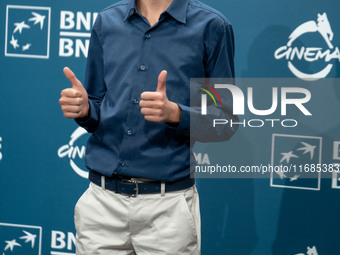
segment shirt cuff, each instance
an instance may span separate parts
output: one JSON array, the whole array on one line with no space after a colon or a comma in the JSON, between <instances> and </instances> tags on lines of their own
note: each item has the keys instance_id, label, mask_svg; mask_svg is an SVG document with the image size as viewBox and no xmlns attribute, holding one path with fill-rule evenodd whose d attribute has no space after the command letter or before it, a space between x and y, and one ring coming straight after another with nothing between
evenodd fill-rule
<instances>
[{"instance_id":1,"label":"shirt cuff","mask_svg":"<svg viewBox=\"0 0 340 255\"><path fill-rule=\"evenodd\" d=\"M190 134L190 108L191 107L180 104L178 104L181 110L181 117L180 122L175 124L173 123L166 123L168 127L176 129L177 133L181 135L189 136Z\"/></svg>"},{"instance_id":2,"label":"shirt cuff","mask_svg":"<svg viewBox=\"0 0 340 255\"><path fill-rule=\"evenodd\" d=\"M87 130L87 131L91 133L94 132L98 124L98 120L99 120L97 112L95 108L95 105L89 99L89 113L88 117L75 119L76 123Z\"/></svg>"}]
</instances>

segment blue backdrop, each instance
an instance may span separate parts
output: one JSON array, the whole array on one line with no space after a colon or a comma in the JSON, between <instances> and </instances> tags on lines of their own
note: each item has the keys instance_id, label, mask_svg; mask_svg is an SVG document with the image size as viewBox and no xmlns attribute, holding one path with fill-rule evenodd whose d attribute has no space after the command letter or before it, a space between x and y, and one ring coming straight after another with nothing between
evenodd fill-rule
<instances>
[{"instance_id":1,"label":"blue backdrop","mask_svg":"<svg viewBox=\"0 0 340 255\"><path fill-rule=\"evenodd\" d=\"M116 1L110 0L88 1L80 0L58 1L44 0L2 0L0 4L0 64L0 206L0 254L75 254L73 215L74 205L88 185L83 159L86 141L89 136L72 121L64 118L58 102L60 91L70 85L62 73L63 66L69 66L81 80L84 75L89 34L97 12ZM198 178L197 183L200 195L202 220L202 254L293 255L327 255L340 254L338 239L340 224L340 181L337 174L317 174L306 184L293 175L280 176L275 174L255 178L203 178ZM208 4L222 12L232 22L235 34L236 50L236 77L260 78L273 77L301 79L304 74L311 78L315 74L323 78L340 77L340 2L333 0L294 0L271 1L203 0ZM290 152L300 156L300 161L291 160L297 164L326 163L328 168L334 163L340 163L340 119L338 111L340 104L340 84L337 79L323 83L304 82L301 86L309 90L312 96L306 107L313 115L308 119L297 110L285 119L298 119L299 125L293 128L264 126L260 128L241 127L230 141L219 144L198 144L194 150L198 165L230 164L246 166L281 163L283 152ZM270 108L271 88L263 86L254 86L254 104L259 108ZM314 147L313 161L309 160L310 153L302 149L306 143ZM241 119L259 119L248 112Z\"/></svg>"}]
</instances>

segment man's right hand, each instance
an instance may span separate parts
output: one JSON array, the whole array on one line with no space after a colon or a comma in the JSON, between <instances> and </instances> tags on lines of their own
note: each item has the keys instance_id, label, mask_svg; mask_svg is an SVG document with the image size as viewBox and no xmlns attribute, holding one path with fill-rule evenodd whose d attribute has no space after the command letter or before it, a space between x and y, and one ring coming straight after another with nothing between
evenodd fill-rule
<instances>
[{"instance_id":1,"label":"man's right hand","mask_svg":"<svg viewBox=\"0 0 340 255\"><path fill-rule=\"evenodd\" d=\"M85 118L88 116L89 110L88 94L83 86L72 71L66 66L63 70L66 77L70 82L72 84L72 88L63 89L61 93L61 97L59 100L60 105L64 115L67 118L73 119L78 118Z\"/></svg>"}]
</instances>

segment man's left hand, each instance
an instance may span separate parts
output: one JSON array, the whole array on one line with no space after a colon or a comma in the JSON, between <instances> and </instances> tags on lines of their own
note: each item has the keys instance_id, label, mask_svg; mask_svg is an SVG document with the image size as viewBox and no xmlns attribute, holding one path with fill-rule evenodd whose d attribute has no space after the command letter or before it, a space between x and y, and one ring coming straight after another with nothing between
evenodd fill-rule
<instances>
[{"instance_id":1,"label":"man's left hand","mask_svg":"<svg viewBox=\"0 0 340 255\"><path fill-rule=\"evenodd\" d=\"M179 123L181 116L181 110L179 106L175 103L168 100L166 93L166 81L167 71L163 70L159 75L157 88L155 92L149 92L149 91L141 93L141 100L140 102L141 112L146 120L154 122L160 122Z\"/></svg>"}]
</instances>

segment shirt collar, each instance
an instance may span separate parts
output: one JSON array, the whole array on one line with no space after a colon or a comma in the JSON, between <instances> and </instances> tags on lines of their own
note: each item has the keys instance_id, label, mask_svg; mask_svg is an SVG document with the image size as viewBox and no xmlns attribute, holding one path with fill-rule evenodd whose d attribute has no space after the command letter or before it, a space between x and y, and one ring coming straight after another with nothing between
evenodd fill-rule
<instances>
[{"instance_id":1,"label":"shirt collar","mask_svg":"<svg viewBox=\"0 0 340 255\"><path fill-rule=\"evenodd\" d=\"M180 22L185 24L186 22L186 18L187 8L189 0L173 0L172 4L169 7L165 12L166 12L170 15L175 19Z\"/></svg>"},{"instance_id":2,"label":"shirt collar","mask_svg":"<svg viewBox=\"0 0 340 255\"><path fill-rule=\"evenodd\" d=\"M167 13L175 19L180 22L185 24L186 22L186 18L187 8L189 0L173 0L173 1L169 7L165 12L166 13ZM127 8L126 18L125 16L124 22L128 20L131 16L138 12L138 10L136 4L136 0L129 0Z\"/></svg>"},{"instance_id":3,"label":"shirt collar","mask_svg":"<svg viewBox=\"0 0 340 255\"><path fill-rule=\"evenodd\" d=\"M128 2L126 15L124 21L124 22L126 21L133 15L138 11L137 8L136 4L136 0L129 0Z\"/></svg>"}]
</instances>

